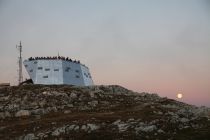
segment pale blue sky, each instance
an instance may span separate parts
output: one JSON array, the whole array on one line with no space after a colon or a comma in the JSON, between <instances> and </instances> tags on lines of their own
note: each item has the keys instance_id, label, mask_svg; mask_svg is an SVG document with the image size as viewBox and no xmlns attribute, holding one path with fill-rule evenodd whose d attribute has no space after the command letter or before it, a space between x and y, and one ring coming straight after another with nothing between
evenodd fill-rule
<instances>
[{"instance_id":1,"label":"pale blue sky","mask_svg":"<svg viewBox=\"0 0 210 140\"><path fill-rule=\"evenodd\" d=\"M25 59L31 56L50 56L57 55L58 52L62 55L77 59L86 64L91 69L95 84L118 84L136 91L156 92L162 96L166 96L172 98L176 98L176 93L180 92L184 94L184 98L182 100L188 103L199 105L210 105L210 0L0 0L0 82L8 81L14 84L17 80L17 52L14 47L21 40L24 48L23 53Z\"/></svg>"}]
</instances>

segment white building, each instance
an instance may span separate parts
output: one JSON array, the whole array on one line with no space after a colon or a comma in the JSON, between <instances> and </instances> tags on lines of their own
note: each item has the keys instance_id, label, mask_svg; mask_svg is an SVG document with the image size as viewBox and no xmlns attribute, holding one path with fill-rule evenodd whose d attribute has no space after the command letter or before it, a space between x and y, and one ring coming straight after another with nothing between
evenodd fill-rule
<instances>
[{"instance_id":1,"label":"white building","mask_svg":"<svg viewBox=\"0 0 210 140\"><path fill-rule=\"evenodd\" d=\"M93 85L93 81L89 70L86 66L82 64L78 61L73 61L70 59L62 57L57 58L48 58L42 57L40 58L28 58L30 59L24 61L23 63L28 73L34 84L54 85L58 85L63 84L71 85L86 86Z\"/></svg>"}]
</instances>

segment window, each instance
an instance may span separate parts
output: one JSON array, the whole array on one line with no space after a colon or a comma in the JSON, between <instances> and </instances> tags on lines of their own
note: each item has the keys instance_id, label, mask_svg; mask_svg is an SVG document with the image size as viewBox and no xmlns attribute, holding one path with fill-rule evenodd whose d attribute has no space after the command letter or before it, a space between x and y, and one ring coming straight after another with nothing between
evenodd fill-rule
<instances>
[{"instance_id":1,"label":"window","mask_svg":"<svg viewBox=\"0 0 210 140\"><path fill-rule=\"evenodd\" d=\"M45 71L50 71L50 69L48 68L46 68Z\"/></svg>"},{"instance_id":2,"label":"window","mask_svg":"<svg viewBox=\"0 0 210 140\"><path fill-rule=\"evenodd\" d=\"M84 74L88 79L88 76L85 72Z\"/></svg>"},{"instance_id":3,"label":"window","mask_svg":"<svg viewBox=\"0 0 210 140\"><path fill-rule=\"evenodd\" d=\"M42 70L43 68L42 67L38 67L38 70Z\"/></svg>"},{"instance_id":4,"label":"window","mask_svg":"<svg viewBox=\"0 0 210 140\"><path fill-rule=\"evenodd\" d=\"M44 76L42 77L44 78L48 78L48 75Z\"/></svg>"},{"instance_id":5,"label":"window","mask_svg":"<svg viewBox=\"0 0 210 140\"><path fill-rule=\"evenodd\" d=\"M34 61L34 64L37 64L37 61Z\"/></svg>"},{"instance_id":6,"label":"window","mask_svg":"<svg viewBox=\"0 0 210 140\"><path fill-rule=\"evenodd\" d=\"M25 67L28 67L28 65L25 65Z\"/></svg>"},{"instance_id":7,"label":"window","mask_svg":"<svg viewBox=\"0 0 210 140\"><path fill-rule=\"evenodd\" d=\"M90 79L91 77L90 73L89 72L88 75Z\"/></svg>"},{"instance_id":8,"label":"window","mask_svg":"<svg viewBox=\"0 0 210 140\"><path fill-rule=\"evenodd\" d=\"M79 73L79 70L75 70L75 72Z\"/></svg>"},{"instance_id":9,"label":"window","mask_svg":"<svg viewBox=\"0 0 210 140\"><path fill-rule=\"evenodd\" d=\"M59 69L54 69L54 71L59 71Z\"/></svg>"},{"instance_id":10,"label":"window","mask_svg":"<svg viewBox=\"0 0 210 140\"><path fill-rule=\"evenodd\" d=\"M72 69L70 67L66 67L65 71L68 72L70 71L68 70Z\"/></svg>"},{"instance_id":11,"label":"window","mask_svg":"<svg viewBox=\"0 0 210 140\"><path fill-rule=\"evenodd\" d=\"M33 72L32 68L30 71L31 72Z\"/></svg>"},{"instance_id":12,"label":"window","mask_svg":"<svg viewBox=\"0 0 210 140\"><path fill-rule=\"evenodd\" d=\"M80 76L78 75L74 76L77 78L80 78Z\"/></svg>"}]
</instances>

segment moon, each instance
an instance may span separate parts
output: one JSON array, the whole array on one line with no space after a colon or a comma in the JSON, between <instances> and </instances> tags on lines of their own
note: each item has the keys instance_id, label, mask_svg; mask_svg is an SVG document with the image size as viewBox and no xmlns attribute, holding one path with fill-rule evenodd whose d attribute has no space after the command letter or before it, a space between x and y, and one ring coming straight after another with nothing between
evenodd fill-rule
<instances>
[{"instance_id":1,"label":"moon","mask_svg":"<svg viewBox=\"0 0 210 140\"><path fill-rule=\"evenodd\" d=\"M183 99L183 94L179 93L177 94L177 98L181 99L182 97Z\"/></svg>"}]
</instances>

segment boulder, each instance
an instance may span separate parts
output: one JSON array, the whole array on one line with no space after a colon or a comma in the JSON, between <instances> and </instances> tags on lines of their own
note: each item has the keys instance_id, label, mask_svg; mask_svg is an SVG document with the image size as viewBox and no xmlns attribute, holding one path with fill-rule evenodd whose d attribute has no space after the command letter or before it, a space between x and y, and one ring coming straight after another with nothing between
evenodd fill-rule
<instances>
[{"instance_id":1,"label":"boulder","mask_svg":"<svg viewBox=\"0 0 210 140\"><path fill-rule=\"evenodd\" d=\"M92 107L95 107L98 103L99 102L95 100L87 103Z\"/></svg>"},{"instance_id":2,"label":"boulder","mask_svg":"<svg viewBox=\"0 0 210 140\"><path fill-rule=\"evenodd\" d=\"M36 138L35 136L32 132L31 134L27 134L23 139L24 140L38 140L37 136Z\"/></svg>"},{"instance_id":3,"label":"boulder","mask_svg":"<svg viewBox=\"0 0 210 140\"><path fill-rule=\"evenodd\" d=\"M15 117L29 116L30 116L31 113L27 110L22 110L18 111L15 115Z\"/></svg>"},{"instance_id":4,"label":"boulder","mask_svg":"<svg viewBox=\"0 0 210 140\"><path fill-rule=\"evenodd\" d=\"M141 126L136 128L135 130L138 132L140 131L147 132L151 132L156 130L158 128L154 125L144 125L146 126Z\"/></svg>"}]
</instances>

